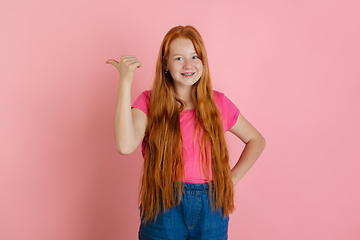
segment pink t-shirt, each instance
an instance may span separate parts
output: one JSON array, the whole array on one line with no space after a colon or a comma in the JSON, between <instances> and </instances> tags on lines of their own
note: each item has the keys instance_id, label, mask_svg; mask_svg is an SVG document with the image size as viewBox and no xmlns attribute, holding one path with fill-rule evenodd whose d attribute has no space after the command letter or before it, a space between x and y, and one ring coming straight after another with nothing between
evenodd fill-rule
<instances>
[{"instance_id":1,"label":"pink t-shirt","mask_svg":"<svg viewBox=\"0 0 360 240\"><path fill-rule=\"evenodd\" d=\"M180 126L183 142L183 148L184 155L183 157L185 173L185 182L198 184L208 182L205 173L205 166L200 167L199 160L200 142L196 133L194 137L194 131L196 124L196 113L195 109L191 109L187 110L183 110L180 114ZM228 131L236 122L240 112L238 108L222 93L214 90L214 99L217 104L223 120L224 131ZM139 109L148 115L148 110L150 98L150 91L145 91L138 97L132 106ZM144 157L144 145L142 145L142 153ZM210 179L212 179L211 171L210 173Z\"/></svg>"}]
</instances>

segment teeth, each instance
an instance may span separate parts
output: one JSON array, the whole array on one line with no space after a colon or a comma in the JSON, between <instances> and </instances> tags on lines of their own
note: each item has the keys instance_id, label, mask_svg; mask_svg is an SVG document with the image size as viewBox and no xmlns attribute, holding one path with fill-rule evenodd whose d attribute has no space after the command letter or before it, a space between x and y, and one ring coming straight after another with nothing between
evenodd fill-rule
<instances>
[{"instance_id":1,"label":"teeth","mask_svg":"<svg viewBox=\"0 0 360 240\"><path fill-rule=\"evenodd\" d=\"M186 75L187 76L195 74L193 73L182 73L182 75Z\"/></svg>"}]
</instances>

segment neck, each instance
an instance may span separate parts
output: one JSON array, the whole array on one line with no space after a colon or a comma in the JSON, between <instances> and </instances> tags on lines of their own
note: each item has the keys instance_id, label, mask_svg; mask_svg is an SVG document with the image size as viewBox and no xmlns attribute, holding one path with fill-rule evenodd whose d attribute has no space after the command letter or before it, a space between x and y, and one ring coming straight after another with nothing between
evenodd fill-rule
<instances>
[{"instance_id":1,"label":"neck","mask_svg":"<svg viewBox=\"0 0 360 240\"><path fill-rule=\"evenodd\" d=\"M193 100L191 96L191 88L185 88L187 89L180 88L182 89L176 89L176 96L186 104L185 109L190 109L194 108L194 104Z\"/></svg>"}]
</instances>

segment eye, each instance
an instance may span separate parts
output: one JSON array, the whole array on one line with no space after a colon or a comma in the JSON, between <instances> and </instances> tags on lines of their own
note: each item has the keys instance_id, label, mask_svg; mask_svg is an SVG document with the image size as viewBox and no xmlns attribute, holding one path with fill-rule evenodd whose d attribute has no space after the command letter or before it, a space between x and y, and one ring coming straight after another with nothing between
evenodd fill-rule
<instances>
[{"instance_id":1,"label":"eye","mask_svg":"<svg viewBox=\"0 0 360 240\"><path fill-rule=\"evenodd\" d=\"M179 57L175 58L176 61L178 61L182 60L182 57Z\"/></svg>"},{"instance_id":2,"label":"eye","mask_svg":"<svg viewBox=\"0 0 360 240\"><path fill-rule=\"evenodd\" d=\"M198 59L200 58L196 55L191 58L193 59Z\"/></svg>"}]
</instances>

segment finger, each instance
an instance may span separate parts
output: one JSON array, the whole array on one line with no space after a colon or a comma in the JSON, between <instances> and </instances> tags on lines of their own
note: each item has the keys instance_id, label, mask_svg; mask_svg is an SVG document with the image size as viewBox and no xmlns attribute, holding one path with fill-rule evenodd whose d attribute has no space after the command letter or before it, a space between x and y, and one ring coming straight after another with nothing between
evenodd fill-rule
<instances>
[{"instance_id":1,"label":"finger","mask_svg":"<svg viewBox=\"0 0 360 240\"><path fill-rule=\"evenodd\" d=\"M140 61L139 60L137 63L137 66L135 67L140 68L142 65Z\"/></svg>"},{"instance_id":2,"label":"finger","mask_svg":"<svg viewBox=\"0 0 360 240\"><path fill-rule=\"evenodd\" d=\"M128 62L128 65L132 67L137 68L141 67L141 65L140 61L136 59L137 60L134 60L130 62Z\"/></svg>"},{"instance_id":3,"label":"finger","mask_svg":"<svg viewBox=\"0 0 360 240\"><path fill-rule=\"evenodd\" d=\"M132 63L139 61L136 57L132 56L127 56L129 57L122 57L120 61L130 64L134 64Z\"/></svg>"},{"instance_id":4,"label":"finger","mask_svg":"<svg viewBox=\"0 0 360 240\"><path fill-rule=\"evenodd\" d=\"M123 59L136 59L136 57L132 55L124 55L120 58Z\"/></svg>"},{"instance_id":5,"label":"finger","mask_svg":"<svg viewBox=\"0 0 360 240\"><path fill-rule=\"evenodd\" d=\"M106 61L106 64L110 64L116 67L119 63L120 62L115 61L117 60L110 59Z\"/></svg>"},{"instance_id":6,"label":"finger","mask_svg":"<svg viewBox=\"0 0 360 240\"><path fill-rule=\"evenodd\" d=\"M119 63L117 61L113 59L110 59L105 62L108 64L112 62L114 62Z\"/></svg>"}]
</instances>

